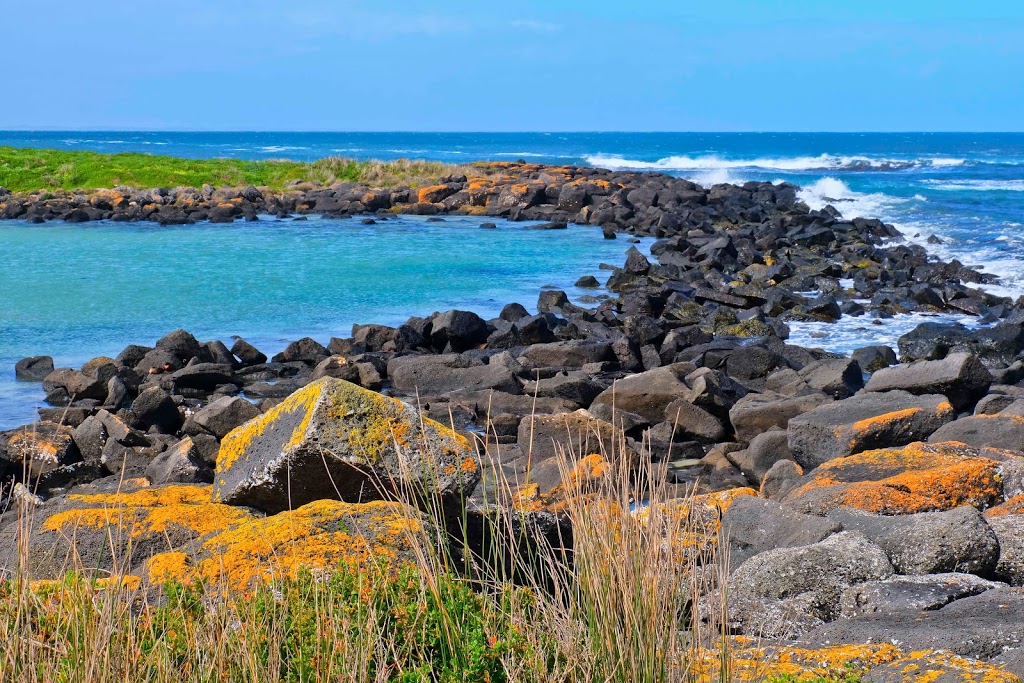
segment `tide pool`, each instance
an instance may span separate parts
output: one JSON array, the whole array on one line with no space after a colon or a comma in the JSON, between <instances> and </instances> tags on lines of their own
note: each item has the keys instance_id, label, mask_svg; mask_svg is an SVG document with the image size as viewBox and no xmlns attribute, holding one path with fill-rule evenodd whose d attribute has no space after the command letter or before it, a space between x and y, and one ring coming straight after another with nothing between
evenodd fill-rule
<instances>
[{"instance_id":1,"label":"tide pool","mask_svg":"<svg viewBox=\"0 0 1024 683\"><path fill-rule=\"evenodd\" d=\"M593 292L572 287L581 275L595 275L603 282L609 274L598 271L602 262L620 265L630 244L626 239L604 240L599 227L571 226L566 230L531 230L532 223L497 222L497 229L480 229L480 218L446 217L442 223L404 216L370 225L354 219L263 220L251 223L162 227L150 224L101 223L31 225L19 222L0 222L0 252L4 255L0 278L0 430L33 421L44 397L40 384L15 381L14 362L28 355L52 355L57 367L77 367L96 355L114 356L129 343L150 345L168 331L184 327L201 340L222 339L230 346L232 334L242 336L270 355L301 336L312 336L325 344L330 336L349 336L353 323L399 324L410 317L453 308L470 309L485 317L494 317L507 302L518 301L532 311L543 286L563 288L574 298ZM646 253L652 240L637 245Z\"/></svg>"}]
</instances>

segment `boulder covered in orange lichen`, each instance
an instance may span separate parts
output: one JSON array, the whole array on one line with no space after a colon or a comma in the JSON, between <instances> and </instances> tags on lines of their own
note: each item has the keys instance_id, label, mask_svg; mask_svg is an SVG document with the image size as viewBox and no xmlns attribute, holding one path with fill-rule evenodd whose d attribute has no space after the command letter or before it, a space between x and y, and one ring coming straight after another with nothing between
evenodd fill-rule
<instances>
[{"instance_id":1,"label":"boulder covered in orange lichen","mask_svg":"<svg viewBox=\"0 0 1024 683\"><path fill-rule=\"evenodd\" d=\"M953 509L962 505L970 505L983 510L1001 503L1005 500L1002 472L1010 457L1004 452L974 448L957 442L931 443L918 442L906 446L867 451L827 462L805 476L797 487L785 497L784 502L800 511L823 515L842 506L880 514L894 515Z\"/></svg>"},{"instance_id":2,"label":"boulder covered in orange lichen","mask_svg":"<svg viewBox=\"0 0 1024 683\"><path fill-rule=\"evenodd\" d=\"M724 680L754 683L778 678L796 682L822 680L844 680L848 673L862 673L873 667L897 661L903 656L902 651L890 644L838 645L810 649L801 647L761 645L746 637L734 637L729 640L728 653L724 659L727 671L722 672L723 658L720 649L699 649L694 659L693 672L695 680L709 683Z\"/></svg>"},{"instance_id":3,"label":"boulder covered in orange lichen","mask_svg":"<svg viewBox=\"0 0 1024 683\"><path fill-rule=\"evenodd\" d=\"M923 440L956 416L956 412L945 397L939 394L916 396L904 391L893 391L882 393L868 393L820 406L791 419L788 424L788 443L797 463L808 470L830 460L877 448L902 445Z\"/></svg>"},{"instance_id":4,"label":"boulder covered in orange lichen","mask_svg":"<svg viewBox=\"0 0 1024 683\"><path fill-rule=\"evenodd\" d=\"M400 489L411 495L436 496L453 500L468 498L480 478L480 468L473 449L464 437L434 421L420 417L415 409L397 400L328 376L300 389L271 410L230 432L222 441L216 464L214 495L216 502L248 506L271 514L323 499L363 502L385 498Z\"/></svg>"},{"instance_id":5,"label":"boulder covered in orange lichen","mask_svg":"<svg viewBox=\"0 0 1024 683\"><path fill-rule=\"evenodd\" d=\"M1021 683L1021 679L1014 674L996 665L964 657L945 651L922 650L910 652L904 657L872 668L867 674L866 679L878 683Z\"/></svg>"},{"instance_id":6,"label":"boulder covered in orange lichen","mask_svg":"<svg viewBox=\"0 0 1024 683\"><path fill-rule=\"evenodd\" d=\"M294 577L302 570L331 572L342 566L357 568L375 564L411 563L415 561L415 547L421 540L432 537L420 512L400 503L381 501L357 504L325 500L319 500L290 511L264 518L252 518L207 536L184 549L154 555L145 562L142 571L143 578L155 584L173 580L189 583L194 581L243 589L279 578Z\"/></svg>"},{"instance_id":7,"label":"boulder covered in orange lichen","mask_svg":"<svg viewBox=\"0 0 1024 683\"><path fill-rule=\"evenodd\" d=\"M125 483L121 490L108 491L98 486L93 494L86 485L80 488L80 493L56 497L32 509L28 520L27 555L29 575L37 579L56 578L71 570L89 574L127 571L151 555L177 549L205 536L253 519L255 515L244 509L211 502L211 486L177 485L157 487L146 487L135 481ZM5 544L4 551L11 554L0 558L0 570L17 568L17 548Z\"/></svg>"}]
</instances>

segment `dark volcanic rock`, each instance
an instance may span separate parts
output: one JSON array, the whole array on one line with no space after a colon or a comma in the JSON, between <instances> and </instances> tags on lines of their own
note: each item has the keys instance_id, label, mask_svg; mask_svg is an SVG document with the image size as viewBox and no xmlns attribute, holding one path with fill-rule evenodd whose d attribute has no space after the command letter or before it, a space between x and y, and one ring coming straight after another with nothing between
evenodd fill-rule
<instances>
[{"instance_id":1,"label":"dark volcanic rock","mask_svg":"<svg viewBox=\"0 0 1024 683\"><path fill-rule=\"evenodd\" d=\"M924 361L882 369L874 372L865 389L874 392L900 390L915 394L944 394L957 411L967 410L986 394L992 381L991 374L976 357L968 353L960 352L951 354L940 360Z\"/></svg>"},{"instance_id":2,"label":"dark volcanic rock","mask_svg":"<svg viewBox=\"0 0 1024 683\"><path fill-rule=\"evenodd\" d=\"M27 381L41 381L54 371L53 360L51 356L33 356L18 361L15 366L15 374L17 379Z\"/></svg>"}]
</instances>

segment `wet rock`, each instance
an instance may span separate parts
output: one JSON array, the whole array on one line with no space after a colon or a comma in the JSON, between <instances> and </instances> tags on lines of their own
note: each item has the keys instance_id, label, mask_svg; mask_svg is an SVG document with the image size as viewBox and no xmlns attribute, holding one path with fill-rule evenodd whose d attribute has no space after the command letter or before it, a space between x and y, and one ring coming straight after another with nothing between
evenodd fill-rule
<instances>
[{"instance_id":1,"label":"wet rock","mask_svg":"<svg viewBox=\"0 0 1024 683\"><path fill-rule=\"evenodd\" d=\"M900 390L915 394L944 394L957 411L969 410L988 390L993 378L985 367L976 357L966 353L953 353L940 360L926 361L882 369L873 374L866 387L867 391L876 392Z\"/></svg>"},{"instance_id":2,"label":"wet rock","mask_svg":"<svg viewBox=\"0 0 1024 683\"><path fill-rule=\"evenodd\" d=\"M790 420L788 425L789 445L797 463L808 470L830 460L872 449L906 444L925 439L942 426L955 418L955 412L944 396L936 395L915 396L906 392L892 392L863 394L830 404L823 405Z\"/></svg>"},{"instance_id":3,"label":"wet rock","mask_svg":"<svg viewBox=\"0 0 1024 683\"><path fill-rule=\"evenodd\" d=\"M324 378L307 386L261 416L232 431L223 441L217 460L214 496L218 501L236 505L244 505L268 512L277 512L320 499L338 499L354 502L381 499L400 487L453 501L468 496L480 478L480 469L467 440L433 421L420 418L412 407L337 379Z\"/></svg>"},{"instance_id":4,"label":"wet rock","mask_svg":"<svg viewBox=\"0 0 1024 683\"><path fill-rule=\"evenodd\" d=\"M266 363L268 359L266 355L261 352L255 347L244 339L239 337L235 339L230 351L235 356L246 366L259 365Z\"/></svg>"},{"instance_id":5,"label":"wet rock","mask_svg":"<svg viewBox=\"0 0 1024 683\"><path fill-rule=\"evenodd\" d=\"M839 522L845 529L862 533L885 551L897 572L901 574L935 574L947 572L958 572L988 576L992 574L998 560L1000 546L996 536L977 509L970 506L962 506L951 510L895 516L874 515L860 510L840 509L830 513L829 518Z\"/></svg>"},{"instance_id":6,"label":"wet rock","mask_svg":"<svg viewBox=\"0 0 1024 683\"><path fill-rule=\"evenodd\" d=\"M19 360L15 366L15 374L17 379L25 381L41 381L54 371L53 360L51 356L34 356Z\"/></svg>"}]
</instances>

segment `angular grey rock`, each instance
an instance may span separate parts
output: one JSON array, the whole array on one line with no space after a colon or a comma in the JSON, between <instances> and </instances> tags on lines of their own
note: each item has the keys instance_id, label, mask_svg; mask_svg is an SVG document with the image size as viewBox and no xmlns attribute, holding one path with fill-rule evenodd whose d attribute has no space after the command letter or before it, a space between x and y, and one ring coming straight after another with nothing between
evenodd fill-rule
<instances>
[{"instance_id":1,"label":"angular grey rock","mask_svg":"<svg viewBox=\"0 0 1024 683\"><path fill-rule=\"evenodd\" d=\"M891 643L904 651L936 649L944 649L959 655L981 659L989 659L1004 652L1005 648L1016 647L1024 641L1024 621L1019 618L1024 612L1024 595L1003 589L996 589L952 602L941 609L923 612L917 609L903 610L863 615L852 619L845 619L821 626L805 634L799 644L808 647L818 647L838 643Z\"/></svg>"},{"instance_id":2,"label":"angular grey rock","mask_svg":"<svg viewBox=\"0 0 1024 683\"><path fill-rule=\"evenodd\" d=\"M508 366L493 362L488 365L470 361L456 353L424 356L405 356L392 359L388 364L387 373L396 391L409 394L430 395L442 394L454 391L478 391L490 389L513 394L522 394L520 383Z\"/></svg>"},{"instance_id":3,"label":"angular grey rock","mask_svg":"<svg viewBox=\"0 0 1024 683\"><path fill-rule=\"evenodd\" d=\"M581 368L584 364L612 360L616 359L612 353L610 342L596 342L572 340L532 345L524 350L518 358L519 362L528 367L560 367Z\"/></svg>"},{"instance_id":4,"label":"angular grey rock","mask_svg":"<svg viewBox=\"0 0 1024 683\"><path fill-rule=\"evenodd\" d=\"M847 530L860 532L885 551L897 572L906 575L956 572L990 576L999 558L1000 546L996 535L976 508L969 506L962 506L951 510L894 516L876 515L853 509L842 508L829 513L828 517L841 524Z\"/></svg>"},{"instance_id":5,"label":"angular grey rock","mask_svg":"<svg viewBox=\"0 0 1024 683\"><path fill-rule=\"evenodd\" d=\"M474 313L468 311L450 310L433 318L430 339L435 349L439 351L449 350L458 353L479 345L485 342L489 334L486 322Z\"/></svg>"},{"instance_id":6,"label":"angular grey rock","mask_svg":"<svg viewBox=\"0 0 1024 683\"><path fill-rule=\"evenodd\" d=\"M858 362L863 371L869 373L873 373L884 368L896 364L898 361L895 351L890 347L881 345L858 348L851 354L851 358Z\"/></svg>"},{"instance_id":7,"label":"angular grey rock","mask_svg":"<svg viewBox=\"0 0 1024 683\"><path fill-rule=\"evenodd\" d=\"M772 392L752 393L738 400L729 411L729 417L738 440L749 441L759 434L774 428L786 429L790 420L827 402L831 402L830 398L819 392L809 393L792 397Z\"/></svg>"},{"instance_id":8,"label":"angular grey rock","mask_svg":"<svg viewBox=\"0 0 1024 683\"><path fill-rule=\"evenodd\" d=\"M728 557L731 566L738 567L752 557L769 550L811 545L841 531L843 527L838 522L817 516L801 514L774 502L753 496L740 496L735 499L722 517L722 537L729 549Z\"/></svg>"},{"instance_id":9,"label":"angular grey rock","mask_svg":"<svg viewBox=\"0 0 1024 683\"><path fill-rule=\"evenodd\" d=\"M927 440L932 443L944 441L958 441L975 447L988 447L1019 451L1024 449L1024 416L998 413L993 415L982 415L966 417L949 423L934 432Z\"/></svg>"},{"instance_id":10,"label":"angular grey rock","mask_svg":"<svg viewBox=\"0 0 1024 683\"><path fill-rule=\"evenodd\" d=\"M54 371L53 358L48 356L34 356L18 360L15 366L15 374L17 379L25 381L41 381Z\"/></svg>"},{"instance_id":11,"label":"angular grey rock","mask_svg":"<svg viewBox=\"0 0 1024 683\"><path fill-rule=\"evenodd\" d=\"M926 439L942 426L955 418L956 413L944 395L916 396L900 390L883 393L865 393L837 402L821 406L790 420L788 428L790 447L797 463L808 470L830 460L872 449L902 445Z\"/></svg>"},{"instance_id":12,"label":"angular grey rock","mask_svg":"<svg viewBox=\"0 0 1024 683\"><path fill-rule=\"evenodd\" d=\"M841 613L843 618L851 618L866 614L880 613L904 610L936 610L956 600L977 595L985 591L1003 587L1004 584L986 580L970 574L956 573L941 573L924 575L894 576L886 579L861 583L846 589L841 598Z\"/></svg>"},{"instance_id":13,"label":"angular grey rock","mask_svg":"<svg viewBox=\"0 0 1024 683\"><path fill-rule=\"evenodd\" d=\"M261 412L255 405L240 397L228 396L223 396L206 405L188 418L183 426L183 432L191 435L204 432L221 439L238 426L258 416Z\"/></svg>"},{"instance_id":14,"label":"angular grey rock","mask_svg":"<svg viewBox=\"0 0 1024 683\"><path fill-rule=\"evenodd\" d=\"M309 365L315 365L324 359L331 355L330 351L317 341L309 337L308 336L291 343L280 353L276 354L271 360L275 363L280 363L300 361Z\"/></svg>"},{"instance_id":15,"label":"angular grey rock","mask_svg":"<svg viewBox=\"0 0 1024 683\"><path fill-rule=\"evenodd\" d=\"M771 467L762 479L760 493L768 499L780 500L799 485L803 472L798 464L789 460L780 460Z\"/></svg>"},{"instance_id":16,"label":"angular grey rock","mask_svg":"<svg viewBox=\"0 0 1024 683\"><path fill-rule=\"evenodd\" d=\"M650 424L654 424L664 421L666 408L675 401L685 396L691 389L683 380L695 367L689 363L677 363L621 378L595 398L593 404L605 406L617 412L622 411L638 415Z\"/></svg>"},{"instance_id":17,"label":"angular grey rock","mask_svg":"<svg viewBox=\"0 0 1024 683\"><path fill-rule=\"evenodd\" d=\"M571 401L582 407L588 406L606 388L581 371L569 371L567 372L560 372L551 377L525 383L522 390L525 395L551 398L559 398Z\"/></svg>"},{"instance_id":18,"label":"angular grey rock","mask_svg":"<svg viewBox=\"0 0 1024 683\"><path fill-rule=\"evenodd\" d=\"M961 352L951 354L940 360L923 361L886 368L873 373L865 388L869 392L900 390L919 395L928 394L944 394L957 411L967 410L986 394L992 382L992 376L982 363L972 354Z\"/></svg>"},{"instance_id":19,"label":"angular grey rock","mask_svg":"<svg viewBox=\"0 0 1024 683\"><path fill-rule=\"evenodd\" d=\"M799 370L800 377L812 388L836 399L843 399L851 396L864 386L863 373L858 363L851 359L824 359L810 364Z\"/></svg>"},{"instance_id":20,"label":"angular grey rock","mask_svg":"<svg viewBox=\"0 0 1024 683\"><path fill-rule=\"evenodd\" d=\"M467 499L480 479L480 466L466 438L421 415L411 406L340 380L325 377L305 387L265 413L228 434L221 443L214 480L214 500L228 504L249 506L272 514L324 498L356 502L389 498L398 491L441 499L446 506Z\"/></svg>"},{"instance_id":21,"label":"angular grey rock","mask_svg":"<svg viewBox=\"0 0 1024 683\"><path fill-rule=\"evenodd\" d=\"M893 568L884 552L860 533L843 531L812 545L770 550L754 556L738 567L729 579L729 599L728 612L730 625L753 637L784 638L796 636L837 618L840 613L840 602L843 591L848 587L865 581L883 579L892 575Z\"/></svg>"},{"instance_id":22,"label":"angular grey rock","mask_svg":"<svg viewBox=\"0 0 1024 683\"><path fill-rule=\"evenodd\" d=\"M208 483L213 481L213 473L203 460L198 450L190 437L184 437L175 445L153 458L146 470L146 476L154 485L170 483Z\"/></svg>"},{"instance_id":23,"label":"angular grey rock","mask_svg":"<svg viewBox=\"0 0 1024 683\"><path fill-rule=\"evenodd\" d=\"M784 430L771 430L757 435L751 440L748 448L730 454L729 459L745 476L752 486L759 486L767 473L780 460L794 460L788 444L788 433Z\"/></svg>"},{"instance_id":24,"label":"angular grey rock","mask_svg":"<svg viewBox=\"0 0 1024 683\"><path fill-rule=\"evenodd\" d=\"M266 364L268 357L247 341L239 337L235 339L230 351L235 356L246 366Z\"/></svg>"},{"instance_id":25,"label":"angular grey rock","mask_svg":"<svg viewBox=\"0 0 1024 683\"><path fill-rule=\"evenodd\" d=\"M998 563L995 569L995 574L998 579L1016 587L1024 587L1024 514L1018 514L986 518L998 541L1000 550Z\"/></svg>"}]
</instances>

